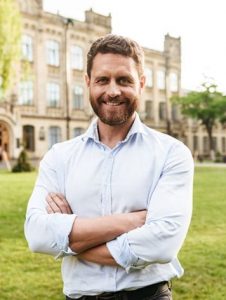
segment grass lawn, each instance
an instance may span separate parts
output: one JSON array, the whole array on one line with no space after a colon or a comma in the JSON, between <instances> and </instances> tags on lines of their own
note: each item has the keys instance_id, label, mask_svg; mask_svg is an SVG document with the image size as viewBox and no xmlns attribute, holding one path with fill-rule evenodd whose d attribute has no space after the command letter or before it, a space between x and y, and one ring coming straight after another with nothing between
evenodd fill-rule
<instances>
[{"instance_id":1,"label":"grass lawn","mask_svg":"<svg viewBox=\"0 0 226 300\"><path fill-rule=\"evenodd\" d=\"M210 300L224 300L226 297L226 236L225 232L226 226L226 168L208 168L202 167L196 169L194 197L194 207L193 218L189 233L183 248L180 254L180 260L185 270L184 276L179 280L173 280L174 300L191 300L195 299ZM13 174L1 171L0 176L0 296L0 300L12 300L17 299L24 300L28 299L47 300L45 299L58 300L63 299L60 269L60 261L56 261L52 258L44 255L32 254L28 249L23 233L23 226L26 207L28 198L33 186L36 174L35 173Z\"/></svg>"}]
</instances>

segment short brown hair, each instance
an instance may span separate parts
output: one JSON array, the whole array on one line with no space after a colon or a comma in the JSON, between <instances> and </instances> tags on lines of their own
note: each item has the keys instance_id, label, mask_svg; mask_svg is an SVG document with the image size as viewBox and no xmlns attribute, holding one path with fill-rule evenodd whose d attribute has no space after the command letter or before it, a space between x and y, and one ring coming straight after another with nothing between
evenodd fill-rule
<instances>
[{"instance_id":1,"label":"short brown hair","mask_svg":"<svg viewBox=\"0 0 226 300\"><path fill-rule=\"evenodd\" d=\"M100 53L104 54L109 53L117 54L132 58L135 62L138 70L139 75L143 75L144 57L144 53L142 47L136 42L126 37L121 36L112 34L108 34L108 35L102 37L93 42L89 51L87 55L87 73L89 77L90 77L94 59L97 54Z\"/></svg>"}]
</instances>

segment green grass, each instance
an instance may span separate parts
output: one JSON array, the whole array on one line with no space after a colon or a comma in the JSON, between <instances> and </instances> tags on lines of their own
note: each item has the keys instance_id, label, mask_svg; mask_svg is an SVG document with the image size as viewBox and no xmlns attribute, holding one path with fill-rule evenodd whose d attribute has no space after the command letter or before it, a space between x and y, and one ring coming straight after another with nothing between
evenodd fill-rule
<instances>
[{"instance_id":1,"label":"green grass","mask_svg":"<svg viewBox=\"0 0 226 300\"><path fill-rule=\"evenodd\" d=\"M27 202L33 186L36 175L35 173L11 174L12 173L1 172L0 175L0 300L16 299L25 300L29 299L42 300L50 299L52 300L65 299L62 295L62 287L60 271L60 261L56 261L52 258L44 255L34 254L29 251L26 242L24 238L23 227Z\"/></svg>"},{"instance_id":2,"label":"green grass","mask_svg":"<svg viewBox=\"0 0 226 300\"><path fill-rule=\"evenodd\" d=\"M225 232L226 226L226 168L208 168L202 167L196 169L194 195L194 203L193 218L187 239L180 253L180 260L185 270L185 274L180 280L173 280L174 300L191 300L195 299L210 300L224 300L226 297L226 236ZM56 261L52 258L44 255L32 254L28 249L27 244L24 238L23 227L27 202L33 186L36 174L35 173L13 174L1 171L0 174L0 300L28 299L43 300L49 299L54 300L63 299L60 266L60 261Z\"/></svg>"},{"instance_id":3,"label":"green grass","mask_svg":"<svg viewBox=\"0 0 226 300\"><path fill-rule=\"evenodd\" d=\"M222 300L226 299L226 168L206 168L202 167L196 169L194 191L194 205L192 223L185 243L180 253L179 257L182 264L185 269L185 274L181 279L173 281L175 300L191 300L195 299L210 300Z\"/></svg>"}]
</instances>

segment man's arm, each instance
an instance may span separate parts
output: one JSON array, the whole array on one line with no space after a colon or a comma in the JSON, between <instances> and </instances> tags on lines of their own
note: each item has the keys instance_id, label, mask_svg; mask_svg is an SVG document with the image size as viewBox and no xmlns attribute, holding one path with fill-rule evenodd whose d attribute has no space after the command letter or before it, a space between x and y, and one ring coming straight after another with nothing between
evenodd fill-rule
<instances>
[{"instance_id":1,"label":"man's arm","mask_svg":"<svg viewBox=\"0 0 226 300\"><path fill-rule=\"evenodd\" d=\"M150 197L147 216L145 224L141 227L132 230L107 243L106 245L112 256L118 264L124 268L128 272L132 269L142 269L151 264L158 263L168 263L175 260L186 236L191 219L192 209L192 198L193 176L194 166L192 157L190 151L181 143L177 143L172 147L164 166L162 173L152 192Z\"/></svg>"},{"instance_id":2,"label":"man's arm","mask_svg":"<svg viewBox=\"0 0 226 300\"><path fill-rule=\"evenodd\" d=\"M98 246L112 240L120 235L138 227L142 226L145 222L146 216L146 211L139 211L130 213L118 214L93 218L84 218L76 217L71 230L69 237L69 246L72 251L79 253L91 248ZM72 213L70 206L64 196L60 194L54 193L50 193L46 199L48 204L46 208L48 213L59 213L68 214Z\"/></svg>"},{"instance_id":3,"label":"man's arm","mask_svg":"<svg viewBox=\"0 0 226 300\"><path fill-rule=\"evenodd\" d=\"M80 254L79 258L99 264L116 266L114 265L118 265L124 268L129 272L132 269L144 269L148 264L159 263L167 263L175 259L182 245L186 235L191 218L192 206L193 167L193 161L190 152L184 146L180 147L176 147L166 163L162 174L153 192L149 203L148 212L145 224L126 233L107 243L86 251Z\"/></svg>"},{"instance_id":4,"label":"man's arm","mask_svg":"<svg viewBox=\"0 0 226 300\"><path fill-rule=\"evenodd\" d=\"M131 229L143 225L146 213L139 212L132 214L127 214L119 216L109 216L111 229L105 224L108 224L108 219L99 220L99 227L96 233L93 227L94 220L88 219L86 223L75 215L67 206L61 197L61 209L52 202L46 210L46 198L49 192L54 191L58 193L62 193L64 184L64 170L63 163L64 159L60 156L62 152L60 148L61 144L56 144L46 154L40 164L39 172L34 189L29 201L26 215L25 228L25 235L30 249L34 252L42 253L52 255L56 257L73 254L70 248L71 245L73 251L81 251L99 243L101 244L112 239L118 235L127 232ZM86 241L83 234L80 231L78 237L75 227L76 222L81 231L83 228L88 235L92 235L92 239L88 236ZM98 236L102 231L102 237Z\"/></svg>"},{"instance_id":5,"label":"man's arm","mask_svg":"<svg viewBox=\"0 0 226 300\"><path fill-rule=\"evenodd\" d=\"M80 259L95 263L102 265L116 266L120 267L114 259L110 253L106 245L107 244L103 244L98 246L87 250L83 252L76 256Z\"/></svg>"}]
</instances>

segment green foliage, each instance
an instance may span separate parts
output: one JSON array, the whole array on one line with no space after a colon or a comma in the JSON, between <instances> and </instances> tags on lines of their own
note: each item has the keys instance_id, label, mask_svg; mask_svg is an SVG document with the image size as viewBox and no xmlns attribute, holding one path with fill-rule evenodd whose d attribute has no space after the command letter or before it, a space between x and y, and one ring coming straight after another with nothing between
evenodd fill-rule
<instances>
[{"instance_id":1,"label":"green foliage","mask_svg":"<svg viewBox=\"0 0 226 300\"><path fill-rule=\"evenodd\" d=\"M193 91L182 97L177 97L173 98L173 101L180 105L182 110L183 114L190 117L201 121L203 125L208 126L213 126L217 120L224 121L226 117L226 96L219 92L218 93L216 85L209 85L205 83L202 85L203 89L202 91Z\"/></svg>"},{"instance_id":2,"label":"green foliage","mask_svg":"<svg viewBox=\"0 0 226 300\"><path fill-rule=\"evenodd\" d=\"M12 172L30 172L34 169L33 168L29 162L28 163L28 159L27 154L25 150L22 150L18 158L17 164L13 167Z\"/></svg>"},{"instance_id":3,"label":"green foliage","mask_svg":"<svg viewBox=\"0 0 226 300\"><path fill-rule=\"evenodd\" d=\"M180 260L185 270L184 276L178 280L173 280L173 292L174 300L216 300L225 299L226 291L226 250L225 217L226 205L225 196L226 168L211 168L201 167L196 169L195 175L194 196L194 205L192 223L185 244L180 253ZM1 253L0 258L0 296L1 300L7 300L18 299L23 300L32 299L55 300L63 300L60 267L60 261L56 261L51 257L39 254L34 254L29 251L24 237L23 228L24 221L27 202L35 180L36 173L13 173L0 171L0 189L1 193L0 202L0 249Z\"/></svg>"},{"instance_id":4,"label":"green foliage","mask_svg":"<svg viewBox=\"0 0 226 300\"><path fill-rule=\"evenodd\" d=\"M17 0L0 0L0 70L1 92L2 94L10 88L16 68L15 66L18 62L20 58L21 52L20 46L21 38L21 19L18 7Z\"/></svg>"},{"instance_id":5,"label":"green foliage","mask_svg":"<svg viewBox=\"0 0 226 300\"><path fill-rule=\"evenodd\" d=\"M182 97L173 97L172 101L180 105L182 114L197 120L201 121L201 124L205 126L209 139L210 149L213 150L213 142L212 135L213 127L217 121L222 122L226 122L226 97L221 93L217 91L217 85L204 83L202 86L202 91L193 91Z\"/></svg>"}]
</instances>

